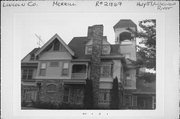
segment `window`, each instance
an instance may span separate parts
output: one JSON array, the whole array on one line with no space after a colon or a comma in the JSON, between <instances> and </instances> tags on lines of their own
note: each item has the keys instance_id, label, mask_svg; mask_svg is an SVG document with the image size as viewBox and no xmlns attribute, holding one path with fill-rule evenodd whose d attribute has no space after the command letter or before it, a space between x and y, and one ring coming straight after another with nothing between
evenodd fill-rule
<instances>
[{"instance_id":1,"label":"window","mask_svg":"<svg viewBox=\"0 0 180 119\"><path fill-rule=\"evenodd\" d=\"M59 51L59 46L60 44L58 40L57 39L54 43L54 47L53 50L55 51Z\"/></svg>"},{"instance_id":2,"label":"window","mask_svg":"<svg viewBox=\"0 0 180 119\"><path fill-rule=\"evenodd\" d=\"M130 87L131 87L131 82L132 82L131 78L131 74L129 72L127 73L126 74L125 86Z\"/></svg>"},{"instance_id":3,"label":"window","mask_svg":"<svg viewBox=\"0 0 180 119\"><path fill-rule=\"evenodd\" d=\"M50 67L58 67L59 66L59 62L52 61L54 62L50 62Z\"/></svg>"},{"instance_id":4,"label":"window","mask_svg":"<svg viewBox=\"0 0 180 119\"><path fill-rule=\"evenodd\" d=\"M68 76L69 72L69 63L65 62L64 64L63 62L62 75L63 76Z\"/></svg>"},{"instance_id":5,"label":"window","mask_svg":"<svg viewBox=\"0 0 180 119\"><path fill-rule=\"evenodd\" d=\"M126 75L126 79L129 80L131 80L131 76L128 72Z\"/></svg>"},{"instance_id":6,"label":"window","mask_svg":"<svg viewBox=\"0 0 180 119\"><path fill-rule=\"evenodd\" d=\"M102 90L99 90L99 103L110 103L110 90L105 89L107 90L103 89L100 89Z\"/></svg>"},{"instance_id":7,"label":"window","mask_svg":"<svg viewBox=\"0 0 180 119\"><path fill-rule=\"evenodd\" d=\"M101 77L111 77L112 72L110 71L112 71L111 66L112 65L108 64L106 65L101 65Z\"/></svg>"},{"instance_id":8,"label":"window","mask_svg":"<svg viewBox=\"0 0 180 119\"><path fill-rule=\"evenodd\" d=\"M119 35L120 41L129 40L130 42L131 38L131 33L127 32L123 32Z\"/></svg>"},{"instance_id":9,"label":"window","mask_svg":"<svg viewBox=\"0 0 180 119\"><path fill-rule=\"evenodd\" d=\"M36 100L36 91L27 89L24 89L24 100L27 102L32 102L33 99L33 101Z\"/></svg>"},{"instance_id":10,"label":"window","mask_svg":"<svg viewBox=\"0 0 180 119\"><path fill-rule=\"evenodd\" d=\"M125 98L125 105L127 106L131 106L131 95L126 95Z\"/></svg>"},{"instance_id":11,"label":"window","mask_svg":"<svg viewBox=\"0 0 180 119\"><path fill-rule=\"evenodd\" d=\"M51 84L47 85L47 92L56 92L56 85L54 84Z\"/></svg>"},{"instance_id":12,"label":"window","mask_svg":"<svg viewBox=\"0 0 180 119\"><path fill-rule=\"evenodd\" d=\"M29 80L33 78L33 69L26 69L22 70L22 79Z\"/></svg>"},{"instance_id":13,"label":"window","mask_svg":"<svg viewBox=\"0 0 180 119\"><path fill-rule=\"evenodd\" d=\"M46 63L41 63L40 67L40 71L39 75L41 76L45 76L46 74Z\"/></svg>"},{"instance_id":14,"label":"window","mask_svg":"<svg viewBox=\"0 0 180 119\"><path fill-rule=\"evenodd\" d=\"M86 46L87 54L92 54L92 46L90 45L88 46Z\"/></svg>"}]
</instances>

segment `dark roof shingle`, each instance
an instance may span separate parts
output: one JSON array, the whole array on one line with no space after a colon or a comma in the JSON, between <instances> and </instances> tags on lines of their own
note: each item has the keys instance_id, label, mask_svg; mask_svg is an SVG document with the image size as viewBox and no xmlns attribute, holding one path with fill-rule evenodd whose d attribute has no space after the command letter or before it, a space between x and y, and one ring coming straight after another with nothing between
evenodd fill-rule
<instances>
[{"instance_id":1,"label":"dark roof shingle","mask_svg":"<svg viewBox=\"0 0 180 119\"><path fill-rule=\"evenodd\" d=\"M40 48L34 48L29 54L31 55L36 53Z\"/></svg>"},{"instance_id":2,"label":"dark roof shingle","mask_svg":"<svg viewBox=\"0 0 180 119\"><path fill-rule=\"evenodd\" d=\"M87 55L85 55L85 45L88 41L88 38L86 37L75 37L69 42L68 46L74 51L75 55L75 57L79 58L80 59L86 59L90 57Z\"/></svg>"},{"instance_id":3,"label":"dark roof shingle","mask_svg":"<svg viewBox=\"0 0 180 119\"><path fill-rule=\"evenodd\" d=\"M85 46L88 41L89 41L88 37L75 37L69 42L68 46L75 52L75 57L79 59L87 59L91 58L91 55L85 55ZM121 54L119 52L119 45L117 44L112 44L114 45L110 45L111 49L111 51L109 55L110 56L117 55Z\"/></svg>"},{"instance_id":4,"label":"dark roof shingle","mask_svg":"<svg viewBox=\"0 0 180 119\"><path fill-rule=\"evenodd\" d=\"M117 24L113 26L114 30L116 28L122 28L133 27L137 27L137 26L132 20L128 19L124 19L120 20Z\"/></svg>"}]
</instances>

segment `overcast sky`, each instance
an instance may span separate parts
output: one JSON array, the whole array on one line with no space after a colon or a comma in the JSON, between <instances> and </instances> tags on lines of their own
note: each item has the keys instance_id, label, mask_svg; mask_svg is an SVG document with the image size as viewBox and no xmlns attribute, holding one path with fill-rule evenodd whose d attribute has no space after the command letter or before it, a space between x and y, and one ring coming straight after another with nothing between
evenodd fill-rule
<instances>
[{"instance_id":1,"label":"overcast sky","mask_svg":"<svg viewBox=\"0 0 180 119\"><path fill-rule=\"evenodd\" d=\"M143 19L139 19L134 16L123 15L116 13L64 13L55 13L49 14L51 13L48 13L44 14L20 14L15 16L14 19L14 36L15 40L20 40L22 44L21 45L21 56L22 58L26 55L33 49L39 46L37 44L38 39L35 35L35 34L39 35L44 42L47 42L53 35L57 33L65 42L67 45L73 37L86 36L87 36L87 32L88 26L91 26L97 24L103 24L104 26L104 36L107 36L109 42L113 44L114 44L115 40L115 36L114 32L113 27L120 19L130 19L136 23L138 26L138 21L142 20Z\"/></svg>"}]
</instances>

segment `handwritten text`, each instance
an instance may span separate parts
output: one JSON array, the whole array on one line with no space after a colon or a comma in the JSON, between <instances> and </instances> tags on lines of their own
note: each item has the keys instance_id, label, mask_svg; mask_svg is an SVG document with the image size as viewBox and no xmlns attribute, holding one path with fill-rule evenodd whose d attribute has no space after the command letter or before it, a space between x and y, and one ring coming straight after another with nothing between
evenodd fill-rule
<instances>
[{"instance_id":1,"label":"handwritten text","mask_svg":"<svg viewBox=\"0 0 180 119\"><path fill-rule=\"evenodd\" d=\"M156 7L158 11L159 10L168 10L172 8L173 8L174 4L175 5L177 4L174 2L137 2L137 4L136 5L144 8L149 6L152 7Z\"/></svg>"},{"instance_id":2,"label":"handwritten text","mask_svg":"<svg viewBox=\"0 0 180 119\"><path fill-rule=\"evenodd\" d=\"M57 7L62 6L76 6L76 4L72 2L64 2L54 1L52 5L53 6L59 6Z\"/></svg>"},{"instance_id":3,"label":"handwritten text","mask_svg":"<svg viewBox=\"0 0 180 119\"><path fill-rule=\"evenodd\" d=\"M106 6L113 7L117 7L122 5L122 2L108 1L97 1L95 5L96 6Z\"/></svg>"},{"instance_id":4,"label":"handwritten text","mask_svg":"<svg viewBox=\"0 0 180 119\"><path fill-rule=\"evenodd\" d=\"M29 2L3 2L2 7L23 7L27 6L32 7L38 6L39 5L35 2L31 1Z\"/></svg>"}]
</instances>

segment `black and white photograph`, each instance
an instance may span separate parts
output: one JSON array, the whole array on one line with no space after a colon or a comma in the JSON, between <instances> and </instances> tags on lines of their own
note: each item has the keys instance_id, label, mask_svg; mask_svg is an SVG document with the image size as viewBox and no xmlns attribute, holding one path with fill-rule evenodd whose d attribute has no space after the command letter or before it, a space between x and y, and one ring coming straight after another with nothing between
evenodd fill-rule
<instances>
[{"instance_id":1,"label":"black and white photograph","mask_svg":"<svg viewBox=\"0 0 180 119\"><path fill-rule=\"evenodd\" d=\"M23 42L30 42L22 47L22 51L29 51L21 61L21 108L24 109L143 109L156 109L156 19L147 19L136 21L136 23L130 19L121 19L121 16L116 16L117 21L110 20L108 21L102 18L93 21L99 23L100 20L110 24L108 27L103 24L96 24L89 26L84 23L84 29L80 29L81 22L79 22L75 19L84 19L81 17L70 20L71 25L60 20L58 21L59 25L51 21L47 23L50 28L54 23L53 29L69 29L63 32L71 36L73 35L74 27L78 29L79 32L83 32L84 36L76 35L69 39L65 39L57 33L46 41L38 35L38 31L34 32L33 27L29 34L33 34L34 38L23 39ZM42 29L46 29L46 24L34 22L30 24L37 27L42 24ZM28 49L27 45L31 45L33 41L38 43L32 49ZM42 33L48 33L52 29L48 29ZM111 21L115 24L110 29ZM112 36L108 36L104 31L108 32ZM60 23L66 24L62 27ZM22 25L27 24L22 21Z\"/></svg>"},{"instance_id":2,"label":"black and white photograph","mask_svg":"<svg viewBox=\"0 0 180 119\"><path fill-rule=\"evenodd\" d=\"M86 0L84 1L76 0L34 1L27 0L25 1L1 1L2 16L1 49L1 117L3 119L57 119L61 118L86 119L102 118L113 119L119 118L128 119L179 119L179 70L179 16L178 12L179 7L179 3L175 1L154 1L150 2L144 1L106 0L102 1L96 0L90 1Z\"/></svg>"}]
</instances>

